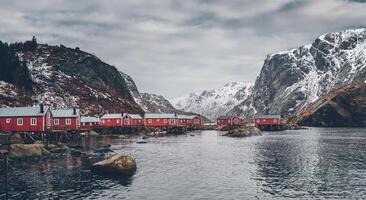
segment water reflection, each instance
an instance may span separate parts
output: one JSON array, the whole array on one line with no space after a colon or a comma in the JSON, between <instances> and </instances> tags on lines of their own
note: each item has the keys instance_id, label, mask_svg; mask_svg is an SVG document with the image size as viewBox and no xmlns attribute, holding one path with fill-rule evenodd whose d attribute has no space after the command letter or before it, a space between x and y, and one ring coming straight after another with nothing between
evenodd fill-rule
<instances>
[{"instance_id":1,"label":"water reflection","mask_svg":"<svg viewBox=\"0 0 366 200\"><path fill-rule=\"evenodd\" d=\"M365 186L366 170L365 161L366 155L364 147L366 140L361 128L359 131L351 132L347 129L340 129L333 131L335 129L312 129L312 131L308 131L307 135L284 132L266 137L256 144L256 155L257 173L253 178L261 182L263 191L277 197L304 198L315 198L320 196L334 199L343 198L353 198L358 197L365 192Z\"/></svg>"}]
</instances>

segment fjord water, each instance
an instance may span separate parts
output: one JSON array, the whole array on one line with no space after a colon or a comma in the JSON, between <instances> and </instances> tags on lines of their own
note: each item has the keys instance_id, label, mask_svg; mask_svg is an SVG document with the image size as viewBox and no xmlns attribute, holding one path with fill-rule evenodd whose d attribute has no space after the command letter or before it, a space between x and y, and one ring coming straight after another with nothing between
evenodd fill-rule
<instances>
[{"instance_id":1,"label":"fjord water","mask_svg":"<svg viewBox=\"0 0 366 200\"><path fill-rule=\"evenodd\" d=\"M119 180L101 177L90 172L88 168L98 155L76 156L66 155L61 158L35 162L17 163L10 179L11 184L10 199L157 199L161 200L182 199L317 199L347 199L366 198L366 130L361 128L311 128L307 130L303 130L276 132L266 132L259 136L244 138L232 138L220 136L219 132L211 131L194 132L192 136L188 135L154 138L149 139L147 144L137 144L133 141L125 141L120 139L107 137L101 138L88 138L83 140L83 144L87 150L95 148L103 144L112 143L112 149L117 153L128 153L134 155L137 161L138 169L135 175L128 179Z\"/></svg>"}]
</instances>

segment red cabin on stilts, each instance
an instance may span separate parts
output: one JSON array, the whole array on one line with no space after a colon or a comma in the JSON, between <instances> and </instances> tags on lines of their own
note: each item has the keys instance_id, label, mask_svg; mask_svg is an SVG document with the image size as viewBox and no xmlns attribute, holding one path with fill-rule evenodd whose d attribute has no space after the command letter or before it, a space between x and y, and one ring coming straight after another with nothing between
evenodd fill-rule
<instances>
[{"instance_id":1,"label":"red cabin on stilts","mask_svg":"<svg viewBox=\"0 0 366 200\"><path fill-rule=\"evenodd\" d=\"M154 114L148 113L150 114L145 114L144 118L145 120L144 122L146 127L167 127L178 126L178 119L177 114Z\"/></svg>"},{"instance_id":2,"label":"red cabin on stilts","mask_svg":"<svg viewBox=\"0 0 366 200\"><path fill-rule=\"evenodd\" d=\"M80 121L81 125L80 123L80 129L83 130L92 130L96 128L99 128L100 126L100 122L99 118L93 117L81 116Z\"/></svg>"},{"instance_id":3,"label":"red cabin on stilts","mask_svg":"<svg viewBox=\"0 0 366 200\"><path fill-rule=\"evenodd\" d=\"M116 114L106 114L100 118L100 125L106 127L122 127L123 123L123 113L120 113Z\"/></svg>"},{"instance_id":4,"label":"red cabin on stilts","mask_svg":"<svg viewBox=\"0 0 366 200\"><path fill-rule=\"evenodd\" d=\"M144 125L144 121L142 117L140 115L136 114L126 114L128 113L124 114L123 119L122 126L126 126L143 127Z\"/></svg>"},{"instance_id":5,"label":"red cabin on stilts","mask_svg":"<svg viewBox=\"0 0 366 200\"><path fill-rule=\"evenodd\" d=\"M20 107L4 108L0 108L0 131L23 132L47 132L53 130L53 125L52 121L53 119L53 115L51 109L42 104L37 107Z\"/></svg>"},{"instance_id":6,"label":"red cabin on stilts","mask_svg":"<svg viewBox=\"0 0 366 200\"><path fill-rule=\"evenodd\" d=\"M220 126L233 126L244 125L245 123L244 119L240 118L242 117L236 116L221 116L217 118L217 125Z\"/></svg>"},{"instance_id":7,"label":"red cabin on stilts","mask_svg":"<svg viewBox=\"0 0 366 200\"><path fill-rule=\"evenodd\" d=\"M80 127L80 110L75 108L71 109L63 109L53 110L53 119L54 129L55 131L74 130L78 130Z\"/></svg>"},{"instance_id":8,"label":"red cabin on stilts","mask_svg":"<svg viewBox=\"0 0 366 200\"><path fill-rule=\"evenodd\" d=\"M178 115L178 125L184 126L197 128L202 127L202 117L197 115Z\"/></svg>"}]
</instances>

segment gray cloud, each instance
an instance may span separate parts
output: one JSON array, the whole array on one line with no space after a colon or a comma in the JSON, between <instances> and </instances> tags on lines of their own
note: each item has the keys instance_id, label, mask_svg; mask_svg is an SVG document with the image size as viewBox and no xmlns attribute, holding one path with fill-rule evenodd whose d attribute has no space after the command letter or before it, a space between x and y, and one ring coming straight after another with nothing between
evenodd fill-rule
<instances>
[{"instance_id":1,"label":"gray cloud","mask_svg":"<svg viewBox=\"0 0 366 200\"><path fill-rule=\"evenodd\" d=\"M95 54L106 62L114 65L122 71L131 75L141 90L161 94L171 98L191 92L218 87L230 81L253 82L258 74L266 55L297 47L311 42L322 33L366 26L366 5L360 0L349 1L333 0L255 0L191 0L181 1L177 0L157 1L131 0L111 0L107 2L98 0L80 1L65 0L7 1L0 0L0 40L12 42L25 40L36 34L39 41L51 44L63 44L73 47L77 46L84 50Z\"/></svg>"}]
</instances>

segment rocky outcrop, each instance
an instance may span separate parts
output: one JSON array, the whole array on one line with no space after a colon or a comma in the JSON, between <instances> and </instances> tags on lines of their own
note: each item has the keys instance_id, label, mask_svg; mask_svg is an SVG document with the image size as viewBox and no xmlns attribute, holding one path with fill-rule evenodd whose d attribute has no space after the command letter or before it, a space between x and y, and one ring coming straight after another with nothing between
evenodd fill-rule
<instances>
[{"instance_id":1,"label":"rocky outcrop","mask_svg":"<svg viewBox=\"0 0 366 200\"><path fill-rule=\"evenodd\" d=\"M354 84L341 87L334 90L329 93L318 100L314 102L309 106L301 113L297 116L289 120L289 123L294 124L298 124L306 126L340 127L346 127L359 126L366 127L366 83L361 83L359 84Z\"/></svg>"},{"instance_id":2,"label":"rocky outcrop","mask_svg":"<svg viewBox=\"0 0 366 200\"><path fill-rule=\"evenodd\" d=\"M238 127L228 131L224 136L235 137L246 137L256 135L260 135L261 131L257 128L252 126L247 126L249 127L241 126L243 127Z\"/></svg>"},{"instance_id":3,"label":"rocky outcrop","mask_svg":"<svg viewBox=\"0 0 366 200\"><path fill-rule=\"evenodd\" d=\"M127 155L115 155L107 159L96 163L91 166L91 171L101 175L108 176L129 176L134 174L137 168L135 159L131 156Z\"/></svg>"},{"instance_id":4,"label":"rocky outcrop","mask_svg":"<svg viewBox=\"0 0 366 200\"><path fill-rule=\"evenodd\" d=\"M22 160L29 159L38 158L49 155L50 153L44 146L43 144L13 144L10 146L9 157L10 159L15 160Z\"/></svg>"}]
</instances>

